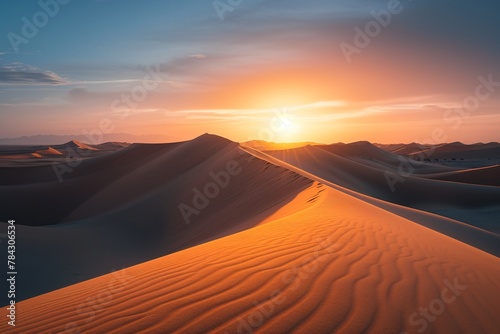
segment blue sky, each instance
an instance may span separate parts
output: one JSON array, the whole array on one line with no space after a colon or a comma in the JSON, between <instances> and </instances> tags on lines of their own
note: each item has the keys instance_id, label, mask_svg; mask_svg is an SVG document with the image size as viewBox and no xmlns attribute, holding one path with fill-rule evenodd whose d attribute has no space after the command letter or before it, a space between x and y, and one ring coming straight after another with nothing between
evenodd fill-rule
<instances>
[{"instance_id":1,"label":"blue sky","mask_svg":"<svg viewBox=\"0 0 500 334\"><path fill-rule=\"evenodd\" d=\"M324 141L339 141L353 138L388 141L375 131L362 130L353 134L353 128L367 129L369 124L377 124L376 114L370 111L382 109L394 117L385 117L384 123L410 124L417 119L422 125L420 132L405 136L403 131L396 131L394 141L409 141L425 134L441 120L435 114L460 102L475 89L478 76L492 74L500 82L500 5L493 1L401 0L401 9L361 53L352 55L352 63L347 63L339 43L354 43L354 27L362 27L373 18L371 11L379 12L388 9L388 1L349 0L243 0L220 20L212 1L73 0L59 5L58 12L26 43L19 44L17 53L11 42L12 33L22 36L23 16L30 21L43 9L38 1L4 0L0 5L0 137L42 134L76 134L109 116L112 102L141 83L149 68L160 68L162 76L161 82L133 111L133 116L117 124L117 131L138 134L178 131L178 137L191 137L208 131L218 132L242 119L249 121L249 131L240 137L252 136L269 118L267 109L286 107L296 110L302 105L330 106L296 113L296 121L304 123L334 118L344 119L346 131L327 139L328 128L319 131ZM471 119L471 126L449 136L467 141L494 139L492 123L498 121L498 92L483 103ZM484 138L475 135L480 123L489 127ZM311 140L310 132L305 131L301 140ZM341 100L346 108L331 108ZM298 93L302 84L305 92ZM54 0L41 2L51 4Z\"/></svg>"}]
</instances>

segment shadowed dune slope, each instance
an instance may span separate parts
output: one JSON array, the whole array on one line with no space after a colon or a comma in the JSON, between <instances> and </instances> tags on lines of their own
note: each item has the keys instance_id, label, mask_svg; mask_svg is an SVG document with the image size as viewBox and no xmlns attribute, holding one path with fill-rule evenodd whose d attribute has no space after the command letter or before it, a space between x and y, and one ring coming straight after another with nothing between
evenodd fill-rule
<instances>
[{"instance_id":1,"label":"shadowed dune slope","mask_svg":"<svg viewBox=\"0 0 500 334\"><path fill-rule=\"evenodd\" d=\"M385 170L397 171L400 166L408 161L408 158L394 153L388 152L366 141L347 144L317 145L316 147L345 158L374 168ZM434 173L456 171L457 168L450 167L432 163L418 163L413 166L413 172L417 175L430 173Z\"/></svg>"},{"instance_id":2,"label":"shadowed dune slope","mask_svg":"<svg viewBox=\"0 0 500 334\"><path fill-rule=\"evenodd\" d=\"M432 147L432 145L429 145L421 144L413 142L414 143L406 144L374 144L378 147L390 152L402 155L408 155L426 150Z\"/></svg>"},{"instance_id":3,"label":"shadowed dune slope","mask_svg":"<svg viewBox=\"0 0 500 334\"><path fill-rule=\"evenodd\" d=\"M433 158L453 158L462 157L466 159L474 159L495 158L500 158L500 144L495 142L484 144L480 143L476 144L468 145L458 142L454 142L431 147L427 149L420 152L416 152L409 155L415 155L419 153L423 153Z\"/></svg>"},{"instance_id":4,"label":"shadowed dune slope","mask_svg":"<svg viewBox=\"0 0 500 334\"><path fill-rule=\"evenodd\" d=\"M461 171L440 173L432 174L423 176L427 178L448 181L464 183L478 184L496 186L500 186L500 165L496 165L494 166L490 166L478 168L469 169Z\"/></svg>"},{"instance_id":5,"label":"shadowed dune slope","mask_svg":"<svg viewBox=\"0 0 500 334\"><path fill-rule=\"evenodd\" d=\"M500 290L500 259L348 195L320 184L314 184L266 220L267 224L129 268L119 273L104 276L18 303L17 310L23 316L12 333L45 333L72 330L90 333L282 333L412 333L497 333L500 304L496 291ZM417 312L422 308L434 310L429 321ZM2 321L0 331L7 331L7 325Z\"/></svg>"},{"instance_id":6,"label":"shadowed dune slope","mask_svg":"<svg viewBox=\"0 0 500 334\"><path fill-rule=\"evenodd\" d=\"M398 160L398 155L385 151L366 141L357 142L346 144L318 145L314 146L343 157L358 157L368 159L372 159L381 161L386 162L393 162Z\"/></svg>"}]
</instances>

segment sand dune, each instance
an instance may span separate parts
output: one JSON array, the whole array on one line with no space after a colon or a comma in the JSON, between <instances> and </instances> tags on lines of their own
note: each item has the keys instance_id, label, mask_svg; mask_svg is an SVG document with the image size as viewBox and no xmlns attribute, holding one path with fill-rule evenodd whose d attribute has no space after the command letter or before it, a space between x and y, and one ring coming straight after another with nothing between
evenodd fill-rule
<instances>
[{"instance_id":1,"label":"sand dune","mask_svg":"<svg viewBox=\"0 0 500 334\"><path fill-rule=\"evenodd\" d=\"M43 150L39 150L34 153L36 153L40 155L63 155L63 153L62 153L56 149L51 147L46 148L48 149Z\"/></svg>"},{"instance_id":2,"label":"sand dune","mask_svg":"<svg viewBox=\"0 0 500 334\"><path fill-rule=\"evenodd\" d=\"M357 142L346 144L318 145L315 146L317 147L340 156L345 157L362 158L382 161L383 162L392 162L398 160L398 156L389 152L385 151L366 141Z\"/></svg>"},{"instance_id":3,"label":"sand dune","mask_svg":"<svg viewBox=\"0 0 500 334\"><path fill-rule=\"evenodd\" d=\"M122 148L127 147L131 144L128 143L120 142L106 142L108 143L96 144L98 145L93 145L94 148L101 150L117 150Z\"/></svg>"},{"instance_id":4,"label":"sand dune","mask_svg":"<svg viewBox=\"0 0 500 334\"><path fill-rule=\"evenodd\" d=\"M496 333L500 302L495 293L500 287L500 259L338 191L317 183L304 191L294 200L266 220L267 224L129 268L119 273L107 275L18 303L18 310L23 314L22 325L12 333L44 333L78 329L84 333L245 333L393 333L425 331L431 333ZM422 307L429 311L430 321L418 313ZM2 322L0 330L7 330Z\"/></svg>"},{"instance_id":5,"label":"sand dune","mask_svg":"<svg viewBox=\"0 0 500 334\"><path fill-rule=\"evenodd\" d=\"M0 183L5 183L6 181L2 179L2 168L7 166L7 170L11 170L11 167L47 167L47 170L51 170L54 163L66 164L70 163L74 164L76 160L83 160L114 153L130 145L126 143L105 143L97 145L93 145L85 144L74 140L67 143L60 145L43 146L35 145L0 145ZM36 177L27 176L29 180L36 181ZM26 171L34 171L39 172L39 170L26 169ZM54 172L50 173L54 177Z\"/></svg>"},{"instance_id":6,"label":"sand dune","mask_svg":"<svg viewBox=\"0 0 500 334\"><path fill-rule=\"evenodd\" d=\"M496 150L500 148L500 144L492 142L486 144L480 143L468 145L460 142L452 142L454 143L449 143L437 145L429 148L426 150L424 150L421 152L430 151L434 154L439 154L455 152L466 152L482 150Z\"/></svg>"},{"instance_id":7,"label":"sand dune","mask_svg":"<svg viewBox=\"0 0 500 334\"><path fill-rule=\"evenodd\" d=\"M393 213L397 215L461 241L492 254L500 257L500 236L496 233L478 228L462 222L425 211L414 209L375 198L347 188L299 168L265 153L256 151L250 148L244 148L248 151L257 156L261 159L294 171L309 178L327 185L334 189L338 190L366 202ZM473 210L471 216L474 216L475 212ZM495 230L495 224L491 227ZM469 212L465 209L464 212Z\"/></svg>"},{"instance_id":8,"label":"sand dune","mask_svg":"<svg viewBox=\"0 0 500 334\"><path fill-rule=\"evenodd\" d=\"M65 149L68 147L75 148L73 149L88 150L98 150L97 148L91 145L85 144L81 142L76 140L73 140L64 144L60 145L60 148L64 148Z\"/></svg>"},{"instance_id":9,"label":"sand dune","mask_svg":"<svg viewBox=\"0 0 500 334\"><path fill-rule=\"evenodd\" d=\"M466 183L487 185L496 186L500 186L500 165L496 165L490 166L469 169L453 172L449 172L426 175L424 176L427 178L456 182Z\"/></svg>"},{"instance_id":10,"label":"sand dune","mask_svg":"<svg viewBox=\"0 0 500 334\"><path fill-rule=\"evenodd\" d=\"M391 152L403 155L415 155L419 153L439 154L455 152L473 151L482 150L496 150L500 147L500 143L495 142L485 143L468 144L464 144L460 142L454 142L452 143L444 143L431 145L427 144L412 143L408 144L375 144L376 146L385 150Z\"/></svg>"},{"instance_id":11,"label":"sand dune","mask_svg":"<svg viewBox=\"0 0 500 334\"><path fill-rule=\"evenodd\" d=\"M6 205L0 212L0 222L14 216L23 226L18 226L18 230L27 244L19 249L19 271L39 273L37 285L31 284L32 276L19 276L19 281L24 287L19 293L19 300L110 272L112 269L125 267L142 262L255 226L267 215L289 201L312 181L298 174L257 159L240 150L238 144L217 136L205 135L188 142L169 144L134 144L115 153L85 160L61 183L54 177L52 167L22 168L10 171L11 175L0 177L7 184L0 186L0 200ZM241 173L230 178L226 187L202 209L196 214L189 215L189 226L178 206L183 203L194 208L195 188L203 192L207 184L215 182L212 175L226 173L230 161L238 164ZM30 210L26 210L26 203L30 203ZM220 175L220 182L227 182Z\"/></svg>"},{"instance_id":12,"label":"sand dune","mask_svg":"<svg viewBox=\"0 0 500 334\"><path fill-rule=\"evenodd\" d=\"M30 154L6 154L0 155L0 160L2 163L2 165L12 165L16 163L9 160L24 160L29 159L35 157L37 157L38 154L34 153Z\"/></svg>"},{"instance_id":13,"label":"sand dune","mask_svg":"<svg viewBox=\"0 0 500 334\"><path fill-rule=\"evenodd\" d=\"M406 144L375 144L376 146L385 150L391 152L402 155L408 155L425 150L426 150L432 147L432 145L428 145L412 142L414 143Z\"/></svg>"},{"instance_id":14,"label":"sand dune","mask_svg":"<svg viewBox=\"0 0 500 334\"><path fill-rule=\"evenodd\" d=\"M397 171L400 167L402 162L401 157L399 154L388 152L366 141L347 144L317 145L313 147L319 148L334 154L371 167L379 169ZM423 174L445 172L458 170L456 168L430 163L414 165L414 174Z\"/></svg>"},{"instance_id":15,"label":"sand dune","mask_svg":"<svg viewBox=\"0 0 500 334\"><path fill-rule=\"evenodd\" d=\"M303 148L288 150L266 152L277 158L308 172L339 185L363 194L401 205L439 214L495 233L500 232L496 217L500 214L500 188L484 186L475 184L462 184L422 178L410 174L392 190L386 178L386 170L370 167L349 159L344 158L326 151L317 147L308 146Z\"/></svg>"},{"instance_id":16,"label":"sand dune","mask_svg":"<svg viewBox=\"0 0 500 334\"><path fill-rule=\"evenodd\" d=\"M387 151L398 154L407 156L417 160L427 161L431 161L440 164L465 169L472 168L476 168L495 165L500 163L500 143L493 142L484 144L480 143L467 145L460 142L448 143L432 145L422 145L414 143L405 145L379 145L379 147Z\"/></svg>"},{"instance_id":17,"label":"sand dune","mask_svg":"<svg viewBox=\"0 0 500 334\"><path fill-rule=\"evenodd\" d=\"M312 142L305 142L283 143L278 143L270 142L262 140L253 140L242 143L242 145L256 149L261 151L276 150L290 149L302 147L309 145L320 145Z\"/></svg>"}]
</instances>

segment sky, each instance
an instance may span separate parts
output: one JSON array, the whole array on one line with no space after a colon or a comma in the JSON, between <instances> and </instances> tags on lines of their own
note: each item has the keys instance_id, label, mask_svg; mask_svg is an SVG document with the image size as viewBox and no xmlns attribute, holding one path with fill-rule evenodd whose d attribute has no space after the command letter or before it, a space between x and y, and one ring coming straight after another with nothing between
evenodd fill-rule
<instances>
[{"instance_id":1,"label":"sky","mask_svg":"<svg viewBox=\"0 0 500 334\"><path fill-rule=\"evenodd\" d=\"M379 143L424 142L429 143L461 141L465 143L500 141L500 2L484 0L230 0L39 0L2 0L0 7L0 138L52 134L56 135L99 134L123 133L137 135L157 134L172 141L187 140L208 132L240 142L255 139L278 142L307 141L326 143L366 140Z\"/></svg>"}]
</instances>

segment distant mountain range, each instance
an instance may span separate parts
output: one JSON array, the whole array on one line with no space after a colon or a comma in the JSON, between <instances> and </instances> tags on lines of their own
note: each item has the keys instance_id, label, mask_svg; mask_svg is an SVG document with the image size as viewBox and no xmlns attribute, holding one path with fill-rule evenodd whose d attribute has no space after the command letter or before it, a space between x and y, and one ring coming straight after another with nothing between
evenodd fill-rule
<instances>
[{"instance_id":1,"label":"distant mountain range","mask_svg":"<svg viewBox=\"0 0 500 334\"><path fill-rule=\"evenodd\" d=\"M75 140L85 143L94 144L99 144L107 142L117 142L140 143L161 143L181 141L179 138L173 136L156 134L150 135L135 135L123 133L115 133L111 134L104 134L101 139L97 135L94 140L85 135L43 135L25 136L13 138L0 138L0 145L54 145L63 144ZM91 142L96 140L99 142Z\"/></svg>"}]
</instances>

